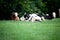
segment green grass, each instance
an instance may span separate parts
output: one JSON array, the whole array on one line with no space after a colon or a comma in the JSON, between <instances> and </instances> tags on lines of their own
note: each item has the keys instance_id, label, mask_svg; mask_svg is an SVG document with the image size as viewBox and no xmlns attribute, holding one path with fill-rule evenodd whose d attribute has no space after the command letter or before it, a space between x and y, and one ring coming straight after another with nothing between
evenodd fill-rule
<instances>
[{"instance_id":1,"label":"green grass","mask_svg":"<svg viewBox=\"0 0 60 40\"><path fill-rule=\"evenodd\" d=\"M0 21L0 40L60 40L60 18L56 18L58 19L48 20L40 22L27 22L21 21L17 21L7 20L9 21L4 20Z\"/></svg>"}]
</instances>

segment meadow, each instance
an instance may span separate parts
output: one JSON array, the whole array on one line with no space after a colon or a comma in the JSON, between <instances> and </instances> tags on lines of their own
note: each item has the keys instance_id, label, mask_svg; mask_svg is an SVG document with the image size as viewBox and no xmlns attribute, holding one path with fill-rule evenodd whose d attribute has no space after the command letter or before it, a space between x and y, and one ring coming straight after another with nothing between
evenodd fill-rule
<instances>
[{"instance_id":1,"label":"meadow","mask_svg":"<svg viewBox=\"0 0 60 40\"><path fill-rule=\"evenodd\" d=\"M20 21L6 20L0 20L0 40L60 40L60 18L55 18L57 19L47 20L39 22L30 22L24 21Z\"/></svg>"}]
</instances>

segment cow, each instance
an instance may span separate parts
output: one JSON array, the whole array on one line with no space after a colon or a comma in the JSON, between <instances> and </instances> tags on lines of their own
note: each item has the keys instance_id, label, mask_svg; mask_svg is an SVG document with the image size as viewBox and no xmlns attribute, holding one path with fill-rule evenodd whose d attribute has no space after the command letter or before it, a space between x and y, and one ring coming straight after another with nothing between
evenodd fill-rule
<instances>
[{"instance_id":1,"label":"cow","mask_svg":"<svg viewBox=\"0 0 60 40\"><path fill-rule=\"evenodd\" d=\"M21 20L32 21L32 22L39 21L45 20L44 16L40 15L39 17L39 15L34 13L33 14L29 14L25 13L24 14L20 19Z\"/></svg>"},{"instance_id":2,"label":"cow","mask_svg":"<svg viewBox=\"0 0 60 40\"><path fill-rule=\"evenodd\" d=\"M11 15L11 20L19 20L18 13L17 12L13 12Z\"/></svg>"}]
</instances>

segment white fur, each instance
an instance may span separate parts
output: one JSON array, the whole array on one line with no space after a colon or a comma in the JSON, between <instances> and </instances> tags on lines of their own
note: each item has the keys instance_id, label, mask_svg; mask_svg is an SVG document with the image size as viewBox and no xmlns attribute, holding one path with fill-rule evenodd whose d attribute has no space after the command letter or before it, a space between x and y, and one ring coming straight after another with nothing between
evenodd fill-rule
<instances>
[{"instance_id":1,"label":"white fur","mask_svg":"<svg viewBox=\"0 0 60 40\"><path fill-rule=\"evenodd\" d=\"M41 18L35 14L31 14L29 19L27 20L31 20L33 23L36 19L37 20L41 21Z\"/></svg>"},{"instance_id":2,"label":"white fur","mask_svg":"<svg viewBox=\"0 0 60 40\"><path fill-rule=\"evenodd\" d=\"M56 13L54 11L52 15L53 15L53 18L56 18Z\"/></svg>"},{"instance_id":3,"label":"white fur","mask_svg":"<svg viewBox=\"0 0 60 40\"><path fill-rule=\"evenodd\" d=\"M42 16L41 19L44 20L46 19Z\"/></svg>"},{"instance_id":4,"label":"white fur","mask_svg":"<svg viewBox=\"0 0 60 40\"><path fill-rule=\"evenodd\" d=\"M18 13L17 12L13 13L16 15L14 16L18 16Z\"/></svg>"},{"instance_id":5,"label":"white fur","mask_svg":"<svg viewBox=\"0 0 60 40\"><path fill-rule=\"evenodd\" d=\"M23 15L20 19L22 21L26 20L25 19Z\"/></svg>"}]
</instances>

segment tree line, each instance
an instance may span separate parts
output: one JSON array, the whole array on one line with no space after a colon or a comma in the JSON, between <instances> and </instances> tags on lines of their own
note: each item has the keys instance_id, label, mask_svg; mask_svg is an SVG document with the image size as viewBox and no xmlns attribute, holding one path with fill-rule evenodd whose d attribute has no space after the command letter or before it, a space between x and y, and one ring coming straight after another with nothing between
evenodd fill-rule
<instances>
[{"instance_id":1,"label":"tree line","mask_svg":"<svg viewBox=\"0 0 60 40\"><path fill-rule=\"evenodd\" d=\"M57 12L57 11L60 7L60 0L0 0L0 10L1 14L0 12L1 15L6 15L7 13L8 17L12 12L17 12L21 15L25 14L24 13L24 12L31 13L35 12L40 13L50 13L54 11Z\"/></svg>"}]
</instances>

